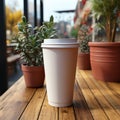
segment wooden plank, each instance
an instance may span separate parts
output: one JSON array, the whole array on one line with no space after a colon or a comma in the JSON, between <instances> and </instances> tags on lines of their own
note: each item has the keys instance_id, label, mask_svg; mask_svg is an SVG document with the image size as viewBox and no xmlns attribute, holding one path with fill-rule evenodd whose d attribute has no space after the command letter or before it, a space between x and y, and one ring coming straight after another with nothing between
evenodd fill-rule
<instances>
[{"instance_id":1,"label":"wooden plank","mask_svg":"<svg viewBox=\"0 0 120 120\"><path fill-rule=\"evenodd\" d=\"M84 79L91 90L91 91L94 95L96 99L102 108L105 112L108 117L108 118L112 120L112 119L117 120L120 116L119 115L113 108L105 98L103 95L95 85L94 83L98 81L96 81L92 82L90 78L90 77L87 76L87 71L86 73L83 71L81 71L81 73L84 78Z\"/></svg>"},{"instance_id":2,"label":"wooden plank","mask_svg":"<svg viewBox=\"0 0 120 120\"><path fill-rule=\"evenodd\" d=\"M93 77L90 71L77 70L76 80L74 93L73 104L72 106L68 107L59 108L50 106L48 103L45 87L36 89L34 88L26 88L24 81L24 78L22 77L7 91L0 98L0 120L18 120L16 119L25 120L60 120L90 120L118 120L120 117L120 84L114 83L107 83L100 81L96 81Z\"/></svg>"},{"instance_id":3,"label":"wooden plank","mask_svg":"<svg viewBox=\"0 0 120 120\"><path fill-rule=\"evenodd\" d=\"M70 107L65 107L59 108L59 120L75 120L74 109L73 111L73 106L68 106Z\"/></svg>"},{"instance_id":4,"label":"wooden plank","mask_svg":"<svg viewBox=\"0 0 120 120\"><path fill-rule=\"evenodd\" d=\"M21 120L37 120L39 113L41 110L41 109L43 102L44 99L46 94L46 90L44 86L43 88L41 88L37 89L37 90L32 98L30 102L26 108L23 114L20 119Z\"/></svg>"},{"instance_id":5,"label":"wooden plank","mask_svg":"<svg viewBox=\"0 0 120 120\"><path fill-rule=\"evenodd\" d=\"M36 90L37 89L27 88L25 87L24 80L22 76L22 79L21 79L12 86L2 97L1 95L0 104L0 120L14 120L18 119L24 110L27 105L34 94Z\"/></svg>"},{"instance_id":6,"label":"wooden plank","mask_svg":"<svg viewBox=\"0 0 120 120\"><path fill-rule=\"evenodd\" d=\"M111 89L112 93L113 91L115 95L120 96L120 83L116 82L118 83L112 82L108 82L107 85L108 88Z\"/></svg>"},{"instance_id":7,"label":"wooden plank","mask_svg":"<svg viewBox=\"0 0 120 120\"><path fill-rule=\"evenodd\" d=\"M77 70L77 80L83 94L87 103L90 110L92 114L93 118L93 119L98 120L108 120L107 116L106 115L101 107L96 99L94 95L91 91L87 84L86 83L84 79L81 75L79 70Z\"/></svg>"},{"instance_id":8,"label":"wooden plank","mask_svg":"<svg viewBox=\"0 0 120 120\"><path fill-rule=\"evenodd\" d=\"M88 107L88 106L82 93L80 87L79 87L77 82L75 83L74 98L74 104L73 102L74 106L75 114L77 120L93 120L93 118Z\"/></svg>"},{"instance_id":9,"label":"wooden plank","mask_svg":"<svg viewBox=\"0 0 120 120\"><path fill-rule=\"evenodd\" d=\"M103 81L94 82L96 81L93 76L92 77L90 70L88 73L87 71L87 76L88 74L90 79L91 77L91 79L95 84L97 87L105 97L110 104L112 105L113 109L117 110L116 111L119 115L120 117L120 95L118 91L120 88L120 84L113 83L110 83L112 85L113 84L114 88L115 88L114 84L115 86L116 84L116 89L114 89L109 88L108 84L109 84L109 82L107 83L108 82L101 82ZM118 89L117 90L117 91L114 90Z\"/></svg>"},{"instance_id":10,"label":"wooden plank","mask_svg":"<svg viewBox=\"0 0 120 120\"><path fill-rule=\"evenodd\" d=\"M58 108L56 107L51 106L48 104L47 95L46 95L43 105L43 106L40 113L39 120L58 120Z\"/></svg>"},{"instance_id":11,"label":"wooden plank","mask_svg":"<svg viewBox=\"0 0 120 120\"><path fill-rule=\"evenodd\" d=\"M6 105L7 102L6 101L10 100L11 96L13 96L17 91L17 89L22 89L20 88L24 86L24 80L23 79L25 78L21 77L18 81L14 83L14 86L10 87L0 98L0 105L3 105L4 107L4 102Z\"/></svg>"}]
</instances>

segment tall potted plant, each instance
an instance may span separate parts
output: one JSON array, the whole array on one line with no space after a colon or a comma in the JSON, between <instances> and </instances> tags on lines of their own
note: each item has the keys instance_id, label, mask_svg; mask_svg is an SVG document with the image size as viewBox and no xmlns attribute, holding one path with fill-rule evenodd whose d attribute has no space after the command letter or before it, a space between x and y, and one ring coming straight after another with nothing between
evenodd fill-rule
<instances>
[{"instance_id":1,"label":"tall potted plant","mask_svg":"<svg viewBox=\"0 0 120 120\"><path fill-rule=\"evenodd\" d=\"M87 70L91 69L90 60L90 53L89 49L88 42L90 42L92 38L91 35L91 27L89 25L85 24L81 24L78 32L78 40L80 44L78 56L78 62L77 60L78 66L78 68L83 70Z\"/></svg>"},{"instance_id":2,"label":"tall potted plant","mask_svg":"<svg viewBox=\"0 0 120 120\"><path fill-rule=\"evenodd\" d=\"M45 77L44 73L43 56L41 45L41 44L45 38L49 38L53 36L54 34L53 30L52 32L53 26L51 23L51 21L47 22L48 26L47 27L45 22L41 27L37 27L33 28L27 21L25 15L24 17L23 15L22 20L19 24L18 22L18 29L19 31L17 35L16 34L16 39L18 44L16 48L16 50L20 53L22 68L21 66L25 80L26 86L29 87L42 87L44 82L44 77Z\"/></svg>"},{"instance_id":3,"label":"tall potted plant","mask_svg":"<svg viewBox=\"0 0 120 120\"><path fill-rule=\"evenodd\" d=\"M89 43L90 49L90 54L92 70L94 77L99 80L108 81L120 81L120 75L119 71L120 65L120 42L115 42L116 30L118 19L120 19L120 1L118 0L90 0L91 4L91 7L93 15L95 18L97 22L96 24L97 26L98 27L105 30L106 34L106 38L105 42L91 42Z\"/></svg>"}]
</instances>

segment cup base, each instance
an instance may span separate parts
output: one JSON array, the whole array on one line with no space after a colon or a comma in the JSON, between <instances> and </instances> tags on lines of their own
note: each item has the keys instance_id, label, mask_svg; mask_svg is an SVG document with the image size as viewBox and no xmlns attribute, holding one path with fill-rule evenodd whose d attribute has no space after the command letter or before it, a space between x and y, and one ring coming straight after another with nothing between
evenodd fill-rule
<instances>
[{"instance_id":1,"label":"cup base","mask_svg":"<svg viewBox=\"0 0 120 120\"><path fill-rule=\"evenodd\" d=\"M74 102L61 103L57 103L49 101L48 100L49 105L56 107L68 107L72 105L73 103Z\"/></svg>"}]
</instances>

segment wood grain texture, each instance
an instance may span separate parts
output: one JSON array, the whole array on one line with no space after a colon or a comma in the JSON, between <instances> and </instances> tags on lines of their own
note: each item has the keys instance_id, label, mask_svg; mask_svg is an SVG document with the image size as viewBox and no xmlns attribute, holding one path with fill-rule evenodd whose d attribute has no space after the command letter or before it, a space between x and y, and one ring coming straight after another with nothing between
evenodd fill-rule
<instances>
[{"instance_id":1,"label":"wood grain texture","mask_svg":"<svg viewBox=\"0 0 120 120\"><path fill-rule=\"evenodd\" d=\"M21 78L14 86L9 89L11 90L8 90L2 97L1 95L0 104L0 120L15 120L20 119L18 118L22 115L21 114L24 110L30 101L32 97L36 90L37 89L26 88L24 84L23 78Z\"/></svg>"},{"instance_id":2,"label":"wood grain texture","mask_svg":"<svg viewBox=\"0 0 120 120\"><path fill-rule=\"evenodd\" d=\"M58 108L56 107L51 106L48 104L48 100L46 95L43 105L43 106L40 113L39 120L58 120Z\"/></svg>"},{"instance_id":3,"label":"wood grain texture","mask_svg":"<svg viewBox=\"0 0 120 120\"><path fill-rule=\"evenodd\" d=\"M77 120L93 120L92 114L91 113L86 102L81 90L79 86L77 80L76 82L74 92L74 98L73 103L74 101L73 105L74 103L74 107L75 115Z\"/></svg>"},{"instance_id":4,"label":"wood grain texture","mask_svg":"<svg viewBox=\"0 0 120 120\"><path fill-rule=\"evenodd\" d=\"M119 120L120 118L120 83L113 83L98 81L92 76L92 72L89 70L81 70L77 69L76 75L76 79L74 89L73 103L71 106L67 107L62 107L62 108L50 106L48 103L47 94L45 84L43 88L26 88L24 81L24 78L22 77L10 88L1 96L0 97L0 120Z\"/></svg>"},{"instance_id":5,"label":"wood grain texture","mask_svg":"<svg viewBox=\"0 0 120 120\"><path fill-rule=\"evenodd\" d=\"M94 95L91 91L91 90L87 84L86 84L85 80L81 75L79 70L77 74L77 78L78 80L79 78L78 83L81 89L87 103L91 113L92 113L93 118L96 120L107 120L108 119L106 115L101 107L96 99Z\"/></svg>"},{"instance_id":6,"label":"wood grain texture","mask_svg":"<svg viewBox=\"0 0 120 120\"><path fill-rule=\"evenodd\" d=\"M98 87L94 84L98 82L99 81L94 81L92 82L85 72L81 71L82 76L84 77L87 84L91 90L92 93L94 94L95 98L98 102L100 106L101 106L105 113L108 117L109 119L113 118L111 119L117 120L119 117L119 115L115 110L111 104L107 101L105 97L102 93L99 88L96 88ZM100 81L100 82L105 84L105 83ZM113 96L113 94L110 95ZM99 85L101 85L100 83Z\"/></svg>"},{"instance_id":7,"label":"wood grain texture","mask_svg":"<svg viewBox=\"0 0 120 120\"><path fill-rule=\"evenodd\" d=\"M71 106L67 107L59 108L59 120L75 120L74 112L73 107L74 106Z\"/></svg>"},{"instance_id":8,"label":"wood grain texture","mask_svg":"<svg viewBox=\"0 0 120 120\"><path fill-rule=\"evenodd\" d=\"M25 110L20 119L21 120L34 120L38 119L38 115L40 114L41 109L46 93L46 92L45 88L41 88L37 89L37 90L34 95L31 99L31 100L27 106Z\"/></svg>"}]
</instances>

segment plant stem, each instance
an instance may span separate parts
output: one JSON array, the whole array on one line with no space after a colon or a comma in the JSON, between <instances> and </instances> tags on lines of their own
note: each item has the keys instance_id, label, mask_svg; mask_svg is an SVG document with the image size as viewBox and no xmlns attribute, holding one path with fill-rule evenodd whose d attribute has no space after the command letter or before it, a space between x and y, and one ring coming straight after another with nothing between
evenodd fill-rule
<instances>
[{"instance_id":1,"label":"plant stem","mask_svg":"<svg viewBox=\"0 0 120 120\"><path fill-rule=\"evenodd\" d=\"M112 42L115 42L115 38L116 34L115 35L116 31L117 24L116 21L117 17L116 17L112 24L113 28L112 29L112 35L111 39L112 37Z\"/></svg>"}]
</instances>

